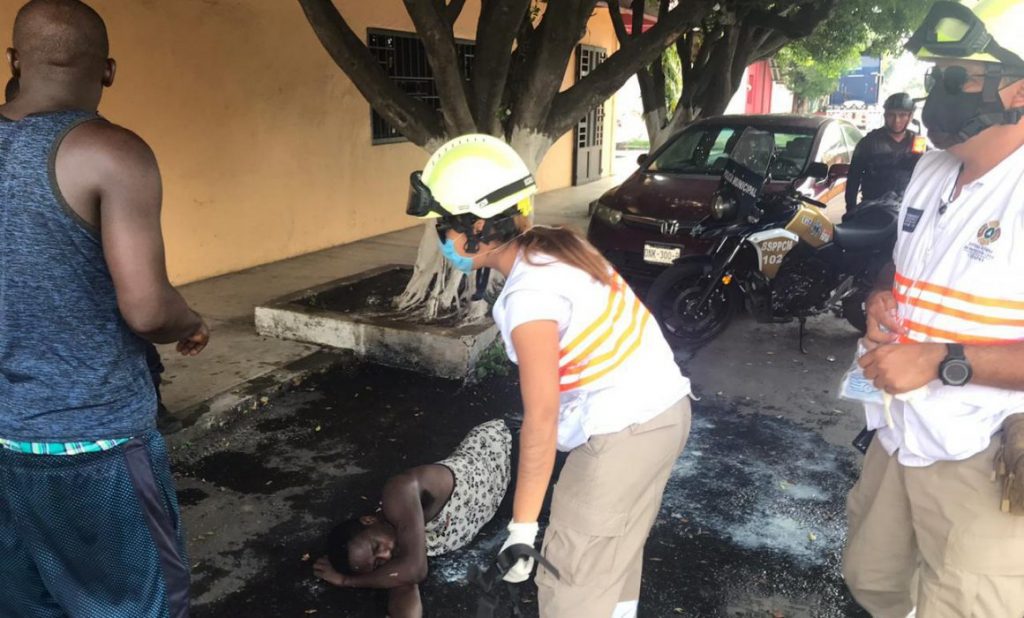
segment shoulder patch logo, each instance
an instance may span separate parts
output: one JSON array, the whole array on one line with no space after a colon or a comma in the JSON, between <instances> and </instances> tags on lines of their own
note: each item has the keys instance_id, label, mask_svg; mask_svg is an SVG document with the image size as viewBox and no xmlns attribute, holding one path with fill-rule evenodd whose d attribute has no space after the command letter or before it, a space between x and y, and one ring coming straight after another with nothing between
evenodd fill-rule
<instances>
[{"instance_id":1,"label":"shoulder patch logo","mask_svg":"<svg viewBox=\"0 0 1024 618\"><path fill-rule=\"evenodd\" d=\"M977 240L982 246L986 246L996 242L1001 237L1001 229L999 221L991 221L980 227L977 236Z\"/></svg>"}]
</instances>

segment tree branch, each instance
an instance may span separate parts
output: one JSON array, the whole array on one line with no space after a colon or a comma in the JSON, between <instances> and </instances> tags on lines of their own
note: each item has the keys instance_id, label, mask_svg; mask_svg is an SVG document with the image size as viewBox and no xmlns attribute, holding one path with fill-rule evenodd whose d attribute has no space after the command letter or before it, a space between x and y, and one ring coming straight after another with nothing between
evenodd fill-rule
<instances>
[{"instance_id":1,"label":"tree branch","mask_svg":"<svg viewBox=\"0 0 1024 618\"><path fill-rule=\"evenodd\" d=\"M590 109L603 102L618 90L627 79L641 67L648 64L661 54L665 48L678 38L688 29L699 23L711 8L714 0L695 0L677 6L647 32L633 38L630 46L613 54L586 77L567 90L558 94L554 100L545 133L557 137L569 130Z\"/></svg>"},{"instance_id":2,"label":"tree branch","mask_svg":"<svg viewBox=\"0 0 1024 618\"><path fill-rule=\"evenodd\" d=\"M577 44L583 37L588 20L597 0L559 0L548 4L537 30L536 47L527 59L524 74L526 78L521 91L517 93L517 103L512 115L510 127L513 131L517 128L526 128L534 130L545 125L551 111L552 102L560 90L568 63ZM569 123L563 134L573 123ZM638 65L629 72L635 72Z\"/></svg>"},{"instance_id":3,"label":"tree branch","mask_svg":"<svg viewBox=\"0 0 1024 618\"><path fill-rule=\"evenodd\" d=\"M477 131L476 124L470 109L464 79L460 71L460 65L451 26L433 0L403 0L426 51L441 102L441 109L448 135L453 136Z\"/></svg>"},{"instance_id":4,"label":"tree branch","mask_svg":"<svg viewBox=\"0 0 1024 618\"><path fill-rule=\"evenodd\" d=\"M818 25L828 17L836 6L837 0L821 0L800 5L797 9L786 14L778 12L759 10L754 10L745 16L745 21L763 28L774 30L784 35L791 40L805 37L810 35Z\"/></svg>"},{"instance_id":5,"label":"tree branch","mask_svg":"<svg viewBox=\"0 0 1024 618\"><path fill-rule=\"evenodd\" d=\"M524 21L529 19L530 0L482 0L477 32L485 35L478 38L475 54L473 113L480 130L493 135L501 135L502 129L501 107L513 60L513 45Z\"/></svg>"},{"instance_id":6,"label":"tree branch","mask_svg":"<svg viewBox=\"0 0 1024 618\"><path fill-rule=\"evenodd\" d=\"M314 32L327 52L378 114L416 145L427 148L430 142L443 139L443 128L435 111L429 106L404 92L387 76L378 61L361 40L355 34L330 0L298 0Z\"/></svg>"},{"instance_id":7,"label":"tree branch","mask_svg":"<svg viewBox=\"0 0 1024 618\"><path fill-rule=\"evenodd\" d=\"M622 15L621 8L619 0L607 0L607 6L609 14L617 39L621 46L627 43L629 36L626 30L624 21Z\"/></svg>"},{"instance_id":8,"label":"tree branch","mask_svg":"<svg viewBox=\"0 0 1024 618\"><path fill-rule=\"evenodd\" d=\"M453 27L456 21L457 21L463 10L466 0L450 0L445 10L446 21Z\"/></svg>"}]
</instances>

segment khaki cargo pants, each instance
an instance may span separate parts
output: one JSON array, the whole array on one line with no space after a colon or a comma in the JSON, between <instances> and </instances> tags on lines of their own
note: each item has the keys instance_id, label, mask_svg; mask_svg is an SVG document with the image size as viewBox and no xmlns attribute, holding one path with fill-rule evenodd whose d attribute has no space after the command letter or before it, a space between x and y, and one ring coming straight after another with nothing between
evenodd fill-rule
<instances>
[{"instance_id":1,"label":"khaki cargo pants","mask_svg":"<svg viewBox=\"0 0 1024 618\"><path fill-rule=\"evenodd\" d=\"M541 566L536 577L541 618L610 618L621 602L619 615L633 615L629 607L634 608L639 597L644 545L659 511L664 490L674 464L684 447L690 430L690 398L685 398L659 416L614 434L594 436L586 443L571 452L554 489L549 526L543 539L542 554L560 570L561 578L557 580Z\"/></svg>"},{"instance_id":2,"label":"khaki cargo pants","mask_svg":"<svg viewBox=\"0 0 1024 618\"><path fill-rule=\"evenodd\" d=\"M1024 517L1000 512L1001 486L992 480L993 460L1002 437L998 433L986 451L960 462L939 462L924 468L904 467L874 439L865 457L861 477L848 495L847 510L849 529L843 559L843 575L855 600L876 618L905 618L916 603L916 618L1016 618L1024 616Z\"/></svg>"}]
</instances>

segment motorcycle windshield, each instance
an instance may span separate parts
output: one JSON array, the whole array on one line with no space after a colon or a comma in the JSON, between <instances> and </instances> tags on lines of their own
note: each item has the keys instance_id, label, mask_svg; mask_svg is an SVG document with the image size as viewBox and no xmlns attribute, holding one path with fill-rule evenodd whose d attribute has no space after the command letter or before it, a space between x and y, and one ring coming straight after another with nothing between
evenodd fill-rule
<instances>
[{"instance_id":1,"label":"motorcycle windshield","mask_svg":"<svg viewBox=\"0 0 1024 618\"><path fill-rule=\"evenodd\" d=\"M774 133L748 127L740 135L729 154L729 158L722 176L719 193L725 198L734 202L736 206L734 210L741 220L748 219L752 213L756 212L757 202L763 188L767 181L769 169L775 156L776 147Z\"/></svg>"},{"instance_id":2,"label":"motorcycle windshield","mask_svg":"<svg viewBox=\"0 0 1024 618\"><path fill-rule=\"evenodd\" d=\"M730 160L734 165L745 169L751 174L765 178L775 153L775 136L770 132L748 127L742 132L729 155Z\"/></svg>"}]
</instances>

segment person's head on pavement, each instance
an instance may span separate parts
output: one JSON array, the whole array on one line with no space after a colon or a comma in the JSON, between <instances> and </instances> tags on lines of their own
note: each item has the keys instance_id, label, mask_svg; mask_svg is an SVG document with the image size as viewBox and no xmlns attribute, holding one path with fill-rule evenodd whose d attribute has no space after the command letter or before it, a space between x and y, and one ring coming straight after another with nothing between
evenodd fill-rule
<instances>
[{"instance_id":1,"label":"person's head on pavement","mask_svg":"<svg viewBox=\"0 0 1024 618\"><path fill-rule=\"evenodd\" d=\"M1024 4L1007 0L985 0L971 9L966 5L945 1L937 2L906 46L920 59L934 63L926 79L928 95L921 117L934 144L965 160L981 158L995 146L1024 139L1024 38L1019 33L1019 25L1024 19Z\"/></svg>"},{"instance_id":2,"label":"person's head on pavement","mask_svg":"<svg viewBox=\"0 0 1024 618\"><path fill-rule=\"evenodd\" d=\"M12 73L19 87L19 96L14 105L27 108L42 107L73 107L81 109L94 110L99 106L103 88L112 86L116 71L116 62L108 57L109 45L106 27L101 17L89 6L78 0L31 0L20 9L15 19L12 45L7 51L7 59Z\"/></svg>"},{"instance_id":3,"label":"person's head on pavement","mask_svg":"<svg viewBox=\"0 0 1024 618\"><path fill-rule=\"evenodd\" d=\"M363 575L374 571L391 560L396 544L396 532L394 526L381 518L373 515L366 515L361 517L348 519L335 527L328 535L327 557L334 569L346 576Z\"/></svg>"},{"instance_id":4,"label":"person's head on pavement","mask_svg":"<svg viewBox=\"0 0 1024 618\"><path fill-rule=\"evenodd\" d=\"M902 136L906 131L916 109L916 103L909 94L903 92L894 94L887 98L883 105L884 111L884 122L887 130L894 136Z\"/></svg>"}]
</instances>

